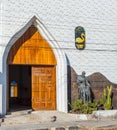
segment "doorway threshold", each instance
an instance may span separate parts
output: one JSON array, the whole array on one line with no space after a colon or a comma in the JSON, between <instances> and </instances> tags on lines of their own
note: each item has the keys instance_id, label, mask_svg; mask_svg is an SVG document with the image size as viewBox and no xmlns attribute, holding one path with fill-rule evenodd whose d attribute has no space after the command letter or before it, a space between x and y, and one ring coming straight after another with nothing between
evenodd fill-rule
<instances>
[{"instance_id":1,"label":"doorway threshold","mask_svg":"<svg viewBox=\"0 0 117 130\"><path fill-rule=\"evenodd\" d=\"M31 107L23 106L21 108L21 106L18 108L10 108L10 109L7 113L6 115L7 117L12 116L18 116L30 114L33 110L32 111Z\"/></svg>"}]
</instances>

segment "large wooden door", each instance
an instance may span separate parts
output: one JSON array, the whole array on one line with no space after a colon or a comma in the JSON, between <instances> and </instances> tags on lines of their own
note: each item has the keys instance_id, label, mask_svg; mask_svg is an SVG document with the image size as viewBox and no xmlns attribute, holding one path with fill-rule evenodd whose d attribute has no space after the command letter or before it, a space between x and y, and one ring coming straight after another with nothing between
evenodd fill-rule
<instances>
[{"instance_id":1,"label":"large wooden door","mask_svg":"<svg viewBox=\"0 0 117 130\"><path fill-rule=\"evenodd\" d=\"M55 110L56 108L56 81L55 70L55 66L33 66L32 69L32 109L35 110Z\"/></svg>"},{"instance_id":2,"label":"large wooden door","mask_svg":"<svg viewBox=\"0 0 117 130\"><path fill-rule=\"evenodd\" d=\"M41 35L37 28L32 25L27 30L13 45L10 50L7 59L7 64L10 65L27 65L31 66L32 70L32 74L29 73L29 76L32 75L31 80L29 83L31 82L31 90L32 88L31 94L31 98L32 108L35 110L52 110L56 109L56 82L55 67L57 64L56 58L54 54L53 50L47 41ZM27 76L26 79L22 79L24 80L28 80ZM19 84L21 84L20 81Z\"/></svg>"}]
</instances>

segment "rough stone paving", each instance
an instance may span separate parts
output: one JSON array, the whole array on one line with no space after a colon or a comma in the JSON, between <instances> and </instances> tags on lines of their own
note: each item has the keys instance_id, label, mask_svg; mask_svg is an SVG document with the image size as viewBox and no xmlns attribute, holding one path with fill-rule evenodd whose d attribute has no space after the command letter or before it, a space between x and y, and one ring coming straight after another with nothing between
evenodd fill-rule
<instances>
[{"instance_id":1,"label":"rough stone paving","mask_svg":"<svg viewBox=\"0 0 117 130\"><path fill-rule=\"evenodd\" d=\"M29 109L28 111L14 112L13 112L5 117L3 118L1 118L1 125L0 130L117 130L117 119L112 117L107 118L103 118L101 115L102 118L94 118L94 116L90 115L82 115L70 114L54 111L41 111L31 112ZM56 117L56 119L54 118L52 117ZM87 118L84 117L86 116Z\"/></svg>"}]
</instances>

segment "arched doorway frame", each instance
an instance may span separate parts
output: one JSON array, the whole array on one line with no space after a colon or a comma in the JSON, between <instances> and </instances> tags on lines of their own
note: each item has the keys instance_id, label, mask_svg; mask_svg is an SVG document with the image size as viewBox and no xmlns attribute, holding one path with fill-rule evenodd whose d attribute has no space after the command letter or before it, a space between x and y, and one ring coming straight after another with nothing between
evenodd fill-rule
<instances>
[{"instance_id":1,"label":"arched doorway frame","mask_svg":"<svg viewBox=\"0 0 117 130\"><path fill-rule=\"evenodd\" d=\"M57 105L56 103L57 111L66 112L67 112L67 105L68 107L67 100L67 63L66 59L65 54L60 48L58 44L51 34L49 32L42 22L35 16L25 25L25 26L12 37L7 45L7 46L4 53L3 60L3 70L5 75L4 76L5 81L4 82L4 91L3 96L5 97L4 100L7 103L3 104L3 114L6 114L8 106L8 95L7 93L8 89L8 85L7 81L8 77L7 78L8 72L8 68L7 70L8 65L7 64L7 60L8 54L10 50L12 45L20 38L31 25L34 25L38 30L43 37L47 40L53 51L57 61L56 72L56 99ZM55 48L57 49L54 49Z\"/></svg>"}]
</instances>

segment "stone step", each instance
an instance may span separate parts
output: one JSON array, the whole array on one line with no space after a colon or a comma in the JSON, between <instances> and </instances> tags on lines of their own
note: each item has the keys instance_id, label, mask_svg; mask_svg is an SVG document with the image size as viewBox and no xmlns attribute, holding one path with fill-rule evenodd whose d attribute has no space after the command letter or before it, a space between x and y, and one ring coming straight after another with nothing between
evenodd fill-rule
<instances>
[{"instance_id":1,"label":"stone step","mask_svg":"<svg viewBox=\"0 0 117 130\"><path fill-rule=\"evenodd\" d=\"M12 112L6 112L8 113L4 116L7 118L8 117L12 117L17 116L30 114L32 111L32 109L27 109L29 110L24 110Z\"/></svg>"},{"instance_id":2,"label":"stone step","mask_svg":"<svg viewBox=\"0 0 117 130\"><path fill-rule=\"evenodd\" d=\"M1 124L1 126L6 126L22 124L26 124L27 122L30 123L43 123L60 122L72 122L91 120L96 120L96 121L100 120L115 119L113 120L117 119L116 117L116 113L117 111L112 111L113 112L115 116L113 119L113 116L112 112L111 115L110 114L110 113L111 111L107 111L106 110L106 115L105 116L105 111L99 111L97 112L99 113L95 112L91 115L90 113L90 115L80 114L72 114L66 113L55 111L38 111L26 110L24 111L12 112L10 113L0 120ZM111 118L111 117L108 117L111 116L112 115L112 119ZM109 114L109 116L107 113L108 112ZM104 116L106 117L101 117Z\"/></svg>"},{"instance_id":3,"label":"stone step","mask_svg":"<svg viewBox=\"0 0 117 130\"><path fill-rule=\"evenodd\" d=\"M23 124L28 122L31 123L43 123L48 122L46 123L52 122L56 122L54 121L61 122L68 122L81 120L85 120L89 119L89 117L85 115L81 115L83 116L75 114L71 114L55 111L38 111L26 110L24 111L12 112L5 116L4 120L3 118L4 121L2 121L1 125L5 125L8 126L6 125L19 124Z\"/></svg>"},{"instance_id":4,"label":"stone step","mask_svg":"<svg viewBox=\"0 0 117 130\"><path fill-rule=\"evenodd\" d=\"M55 111L46 111L48 112L44 111L34 111L34 112L30 110L28 110L26 111L12 112L6 115L5 118L1 119L4 121L1 121L1 125L5 126L6 124L6 126L14 124L23 124L28 122L32 123L39 122L37 123L49 122L53 122L57 120L58 121L68 121L66 120L70 119L66 113L63 113Z\"/></svg>"}]
</instances>

